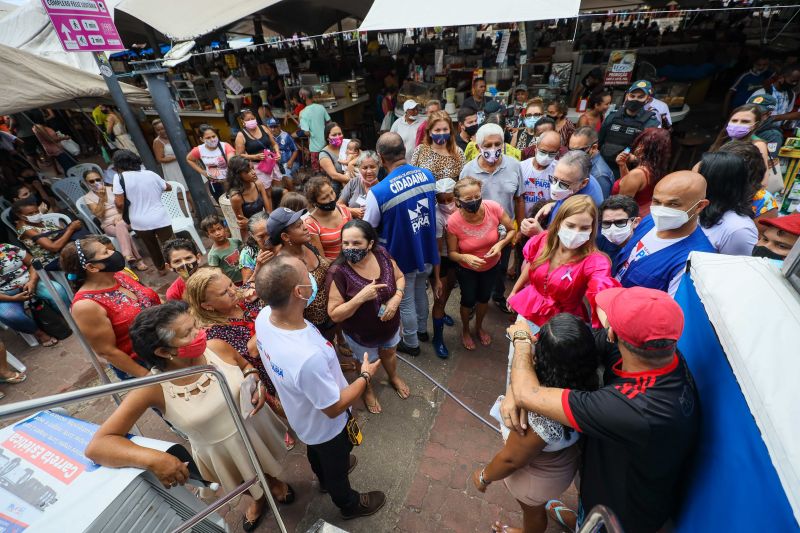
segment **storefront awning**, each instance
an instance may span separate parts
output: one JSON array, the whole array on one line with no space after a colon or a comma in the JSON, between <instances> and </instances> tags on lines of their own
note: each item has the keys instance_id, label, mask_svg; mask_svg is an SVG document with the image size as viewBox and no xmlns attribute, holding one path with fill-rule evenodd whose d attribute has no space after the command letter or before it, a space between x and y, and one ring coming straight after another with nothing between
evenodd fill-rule
<instances>
[{"instance_id":1,"label":"storefront awning","mask_svg":"<svg viewBox=\"0 0 800 533\"><path fill-rule=\"evenodd\" d=\"M89 73L56 61L52 61L24 51L0 44L0 79L4 80L3 89L0 93L0 114L4 115L41 107L55 107L65 102L86 103L85 98L94 101L110 96L107 85L101 76ZM149 93L145 90L121 82L126 99L133 104L146 104L150 102Z\"/></svg>"},{"instance_id":2,"label":"storefront awning","mask_svg":"<svg viewBox=\"0 0 800 533\"><path fill-rule=\"evenodd\" d=\"M490 2L483 0L437 0L433 3L429 0L405 0L400 3L394 0L375 0L369 12L360 27L360 31L375 30L385 30L441 26L459 26L464 25L544 20L577 17L580 8L581 0L529 0L525 1L513 0L494 0Z\"/></svg>"}]
</instances>

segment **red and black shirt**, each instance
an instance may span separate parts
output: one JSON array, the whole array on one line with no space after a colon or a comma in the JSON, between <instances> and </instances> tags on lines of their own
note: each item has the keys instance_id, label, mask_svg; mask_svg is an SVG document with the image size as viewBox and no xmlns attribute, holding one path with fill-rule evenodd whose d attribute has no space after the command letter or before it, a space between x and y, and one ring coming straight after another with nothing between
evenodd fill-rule
<instances>
[{"instance_id":1,"label":"red and black shirt","mask_svg":"<svg viewBox=\"0 0 800 533\"><path fill-rule=\"evenodd\" d=\"M697 436L700 418L698 399L693 378L682 356L678 353L666 367L642 372L626 372L621 369L622 361L616 345L607 341L607 330L595 330L596 345L605 365L604 387L592 392L563 390L562 404L568 419L573 427L587 436L581 471L580 497L583 509L587 512L597 504L604 504L617 514L626 532L653 532L662 527L675 511L680 484Z\"/></svg>"}]
</instances>

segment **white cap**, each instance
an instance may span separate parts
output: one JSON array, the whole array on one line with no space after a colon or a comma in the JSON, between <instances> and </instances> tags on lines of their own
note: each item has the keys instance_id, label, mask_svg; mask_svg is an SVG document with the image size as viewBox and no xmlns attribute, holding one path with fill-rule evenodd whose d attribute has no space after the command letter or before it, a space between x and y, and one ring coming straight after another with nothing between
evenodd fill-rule
<instances>
[{"instance_id":1,"label":"white cap","mask_svg":"<svg viewBox=\"0 0 800 533\"><path fill-rule=\"evenodd\" d=\"M435 189L436 194L445 193L453 193L456 183L452 178L445 178L436 180Z\"/></svg>"},{"instance_id":2,"label":"white cap","mask_svg":"<svg viewBox=\"0 0 800 533\"><path fill-rule=\"evenodd\" d=\"M419 104L412 99L409 99L404 102L403 106L403 110L406 111L416 108Z\"/></svg>"}]
</instances>

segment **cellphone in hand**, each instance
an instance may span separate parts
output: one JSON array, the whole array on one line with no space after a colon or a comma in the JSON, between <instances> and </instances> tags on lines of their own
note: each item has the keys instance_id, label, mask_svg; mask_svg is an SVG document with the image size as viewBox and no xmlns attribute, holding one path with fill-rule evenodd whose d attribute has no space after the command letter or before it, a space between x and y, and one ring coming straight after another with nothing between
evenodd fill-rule
<instances>
[{"instance_id":1,"label":"cellphone in hand","mask_svg":"<svg viewBox=\"0 0 800 533\"><path fill-rule=\"evenodd\" d=\"M381 304L377 314L378 317L381 318L384 316L386 309L386 304Z\"/></svg>"},{"instance_id":2,"label":"cellphone in hand","mask_svg":"<svg viewBox=\"0 0 800 533\"><path fill-rule=\"evenodd\" d=\"M626 147L623 151L623 153L629 154L631 153L631 149L630 147Z\"/></svg>"}]
</instances>

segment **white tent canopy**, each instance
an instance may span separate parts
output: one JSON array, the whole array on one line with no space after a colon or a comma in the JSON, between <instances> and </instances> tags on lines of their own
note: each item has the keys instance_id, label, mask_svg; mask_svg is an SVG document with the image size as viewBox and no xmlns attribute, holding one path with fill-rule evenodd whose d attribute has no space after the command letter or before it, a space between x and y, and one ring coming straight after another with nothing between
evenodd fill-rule
<instances>
[{"instance_id":1,"label":"white tent canopy","mask_svg":"<svg viewBox=\"0 0 800 533\"><path fill-rule=\"evenodd\" d=\"M433 3L429 0L405 0L400 4L394 0L375 0L369 12L360 27L360 31L400 29L422 27L449 26L543 20L577 17L580 7L580 0L494 0L489 4L481 0L437 0Z\"/></svg>"},{"instance_id":2,"label":"white tent canopy","mask_svg":"<svg viewBox=\"0 0 800 533\"><path fill-rule=\"evenodd\" d=\"M165 35L177 41L194 39L212 32L217 29L237 21L276 3L281 0L240 0L233 2L214 0L195 0L188 2L157 0L123 0L117 4L116 8L148 24Z\"/></svg>"},{"instance_id":3,"label":"white tent canopy","mask_svg":"<svg viewBox=\"0 0 800 533\"><path fill-rule=\"evenodd\" d=\"M55 106L63 102L76 101L88 98L95 100L109 96L107 85L101 76L93 74L17 49L5 46L0 44L0 79L4 80L3 89L0 93L0 114L10 114L35 108ZM149 102L149 92L121 82L126 99L133 104L145 104Z\"/></svg>"}]
</instances>

